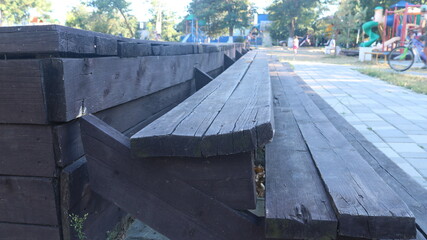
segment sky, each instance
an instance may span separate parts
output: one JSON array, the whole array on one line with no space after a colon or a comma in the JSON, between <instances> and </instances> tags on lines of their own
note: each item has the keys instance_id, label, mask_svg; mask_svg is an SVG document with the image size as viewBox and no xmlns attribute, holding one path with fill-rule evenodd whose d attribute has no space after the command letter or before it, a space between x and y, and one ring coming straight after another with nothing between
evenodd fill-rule
<instances>
[{"instance_id":1,"label":"sky","mask_svg":"<svg viewBox=\"0 0 427 240\"><path fill-rule=\"evenodd\" d=\"M67 11L71 10L72 6L77 6L80 2L80 0L51 0L52 6L53 11L51 15L53 19L58 19L62 25L64 24ZM139 21L147 21L150 17L148 10L150 7L149 1L145 0L128 0L131 4L130 8L132 9L131 14L135 15ZM177 16L182 17L186 15L187 11L187 7L191 0L163 0L165 3L167 9L177 13ZM261 10L260 12L271 4L272 0L252 0L256 7Z\"/></svg>"}]
</instances>

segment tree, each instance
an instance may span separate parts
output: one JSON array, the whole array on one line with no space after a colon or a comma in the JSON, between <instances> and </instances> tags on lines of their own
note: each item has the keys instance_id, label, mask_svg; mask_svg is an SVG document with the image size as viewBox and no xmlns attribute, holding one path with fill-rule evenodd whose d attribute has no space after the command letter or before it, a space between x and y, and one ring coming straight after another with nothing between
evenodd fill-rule
<instances>
[{"instance_id":1,"label":"tree","mask_svg":"<svg viewBox=\"0 0 427 240\"><path fill-rule=\"evenodd\" d=\"M268 7L267 11L269 12L270 18L274 22L272 32L277 31L275 32L286 33L291 37L295 36L295 31L299 25L309 26L314 23L324 9L324 4L329 3L334 1L332 0L274 0L272 4ZM278 35L277 33L272 35Z\"/></svg>"},{"instance_id":2,"label":"tree","mask_svg":"<svg viewBox=\"0 0 427 240\"><path fill-rule=\"evenodd\" d=\"M252 15L251 6L248 0L224 0L220 1L216 0L193 0L189 6L189 13L195 15L198 19L206 22L206 26L207 33L211 36L217 36L222 34L228 31L228 35L232 36L235 28L244 28L249 26L249 22Z\"/></svg>"},{"instance_id":3,"label":"tree","mask_svg":"<svg viewBox=\"0 0 427 240\"><path fill-rule=\"evenodd\" d=\"M345 43L347 48L348 48L351 41L356 39L355 31L360 28L361 24L365 22L366 15L367 11L366 7L363 8L360 4L361 0L342 0L339 7L338 11L334 15L333 22L335 32L340 33L337 37L337 42L341 43Z\"/></svg>"},{"instance_id":4,"label":"tree","mask_svg":"<svg viewBox=\"0 0 427 240\"><path fill-rule=\"evenodd\" d=\"M178 41L181 34L179 33L175 27L175 13L163 10L160 12L162 17L160 19L157 15L159 12L154 8L149 11L153 13L152 17L147 25L147 28L150 32L161 33L161 38L165 41ZM150 39L155 39L155 36L150 36Z\"/></svg>"},{"instance_id":5,"label":"tree","mask_svg":"<svg viewBox=\"0 0 427 240\"><path fill-rule=\"evenodd\" d=\"M129 3L125 0L90 0L88 3L89 6L96 8L98 12L100 15L105 14L106 14L110 17L114 17L119 13L121 17L122 17L127 28L131 35L131 37L135 37L134 29L135 30L136 29L136 25L131 24L129 18L133 17L129 15L130 9L129 10L130 3Z\"/></svg>"},{"instance_id":6,"label":"tree","mask_svg":"<svg viewBox=\"0 0 427 240\"><path fill-rule=\"evenodd\" d=\"M67 13L66 21L66 25L72 27L88 30L92 31L101 32L114 35L122 35L125 37L134 37L133 32L129 31L129 30L121 16L118 12L113 12L110 16L110 14L103 13L96 10L92 9L85 5L82 4L74 8L71 11ZM133 16L128 15L128 21L131 26L137 26L137 19Z\"/></svg>"},{"instance_id":7,"label":"tree","mask_svg":"<svg viewBox=\"0 0 427 240\"><path fill-rule=\"evenodd\" d=\"M45 0L0 0L0 27L5 22L13 24L17 24L21 23L25 19L29 19L29 12L31 9L35 9L41 13L47 15L50 10L51 6L49 1Z\"/></svg>"}]
</instances>

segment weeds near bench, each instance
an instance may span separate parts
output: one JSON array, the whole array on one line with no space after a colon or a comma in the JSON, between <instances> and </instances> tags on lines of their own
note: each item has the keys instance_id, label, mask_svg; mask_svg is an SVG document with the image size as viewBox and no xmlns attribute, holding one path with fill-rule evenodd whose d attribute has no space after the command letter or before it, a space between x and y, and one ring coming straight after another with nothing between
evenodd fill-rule
<instances>
[{"instance_id":1,"label":"weeds near bench","mask_svg":"<svg viewBox=\"0 0 427 240\"><path fill-rule=\"evenodd\" d=\"M81 217L79 215L75 214L69 214L70 220L70 226L74 228L75 232L77 233L77 237L79 240L83 240L87 238L83 230L84 224L84 223L87 219L88 215L88 212Z\"/></svg>"}]
</instances>

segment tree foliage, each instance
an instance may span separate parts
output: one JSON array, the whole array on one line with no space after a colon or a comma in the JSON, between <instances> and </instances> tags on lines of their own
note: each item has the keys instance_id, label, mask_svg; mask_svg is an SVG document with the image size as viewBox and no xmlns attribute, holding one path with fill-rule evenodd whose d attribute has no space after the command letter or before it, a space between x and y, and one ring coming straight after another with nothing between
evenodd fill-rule
<instances>
[{"instance_id":1,"label":"tree foliage","mask_svg":"<svg viewBox=\"0 0 427 240\"><path fill-rule=\"evenodd\" d=\"M325 10L325 4L334 1L332 0L274 0L272 4L268 7L267 11L269 12L270 18L274 22L272 28L272 37L276 39L283 39L285 36L292 37L295 35L295 31L297 30L313 28L316 20L318 19L323 10Z\"/></svg>"},{"instance_id":2,"label":"tree foliage","mask_svg":"<svg viewBox=\"0 0 427 240\"><path fill-rule=\"evenodd\" d=\"M351 42L355 42L356 38L356 32L365 21L367 13L367 7L363 7L361 4L361 0L342 0L339 7L338 11L334 15L332 23L334 25L334 29L336 33L340 33L336 36L338 43L345 43L348 48Z\"/></svg>"},{"instance_id":3,"label":"tree foliage","mask_svg":"<svg viewBox=\"0 0 427 240\"><path fill-rule=\"evenodd\" d=\"M101 15L105 14L110 18L116 18L117 16L121 16L129 33L131 37L135 37L135 33L134 32L136 28L136 27L135 23L132 23L130 18L134 17L129 14L130 10L129 8L130 4L130 3L125 0L89 0L87 4L91 7L95 8L98 14Z\"/></svg>"},{"instance_id":4,"label":"tree foliage","mask_svg":"<svg viewBox=\"0 0 427 240\"><path fill-rule=\"evenodd\" d=\"M182 34L176 29L175 20L175 13L162 10L161 13L161 39L165 41L179 41L179 36ZM153 16L149 21L146 27L152 34L150 36L150 39L155 39L155 37L153 33L157 32L156 29L156 24L158 19L159 19L157 15L159 13L153 9L149 11L153 12L152 16Z\"/></svg>"},{"instance_id":5,"label":"tree foliage","mask_svg":"<svg viewBox=\"0 0 427 240\"><path fill-rule=\"evenodd\" d=\"M189 12L195 15L200 20L205 21L207 25L206 30L209 36L218 36L227 32L231 36L233 35L234 29L239 28L244 28L248 27L252 14L252 8L248 0L220 0L222 1L214 0L193 0L189 6Z\"/></svg>"},{"instance_id":6,"label":"tree foliage","mask_svg":"<svg viewBox=\"0 0 427 240\"><path fill-rule=\"evenodd\" d=\"M12 24L19 24L24 20L29 18L30 13L28 12L32 9L35 9L46 16L50 10L51 6L50 2L46 0L0 0L0 27L5 22Z\"/></svg>"},{"instance_id":7,"label":"tree foliage","mask_svg":"<svg viewBox=\"0 0 427 240\"><path fill-rule=\"evenodd\" d=\"M107 14L88 7L88 6L82 4L74 8L71 11L67 13L66 21L66 25L72 27L79 28L92 31L101 32L114 35L121 35L125 37L134 37L134 32L130 31L121 15L117 12L114 12ZM133 16L128 15L128 23L136 29L137 23L137 19Z\"/></svg>"}]
</instances>

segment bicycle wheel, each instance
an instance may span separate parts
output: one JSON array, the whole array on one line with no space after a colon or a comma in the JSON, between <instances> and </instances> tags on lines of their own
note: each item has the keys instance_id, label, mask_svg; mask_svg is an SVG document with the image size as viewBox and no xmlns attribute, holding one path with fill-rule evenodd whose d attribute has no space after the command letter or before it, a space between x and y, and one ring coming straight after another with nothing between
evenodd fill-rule
<instances>
[{"instance_id":1,"label":"bicycle wheel","mask_svg":"<svg viewBox=\"0 0 427 240\"><path fill-rule=\"evenodd\" d=\"M389 53L388 58L388 63L391 68L396 71L402 72L407 70L408 69L413 65L414 61L414 54L412 50L412 49L402 46L400 46L395 48Z\"/></svg>"}]
</instances>

